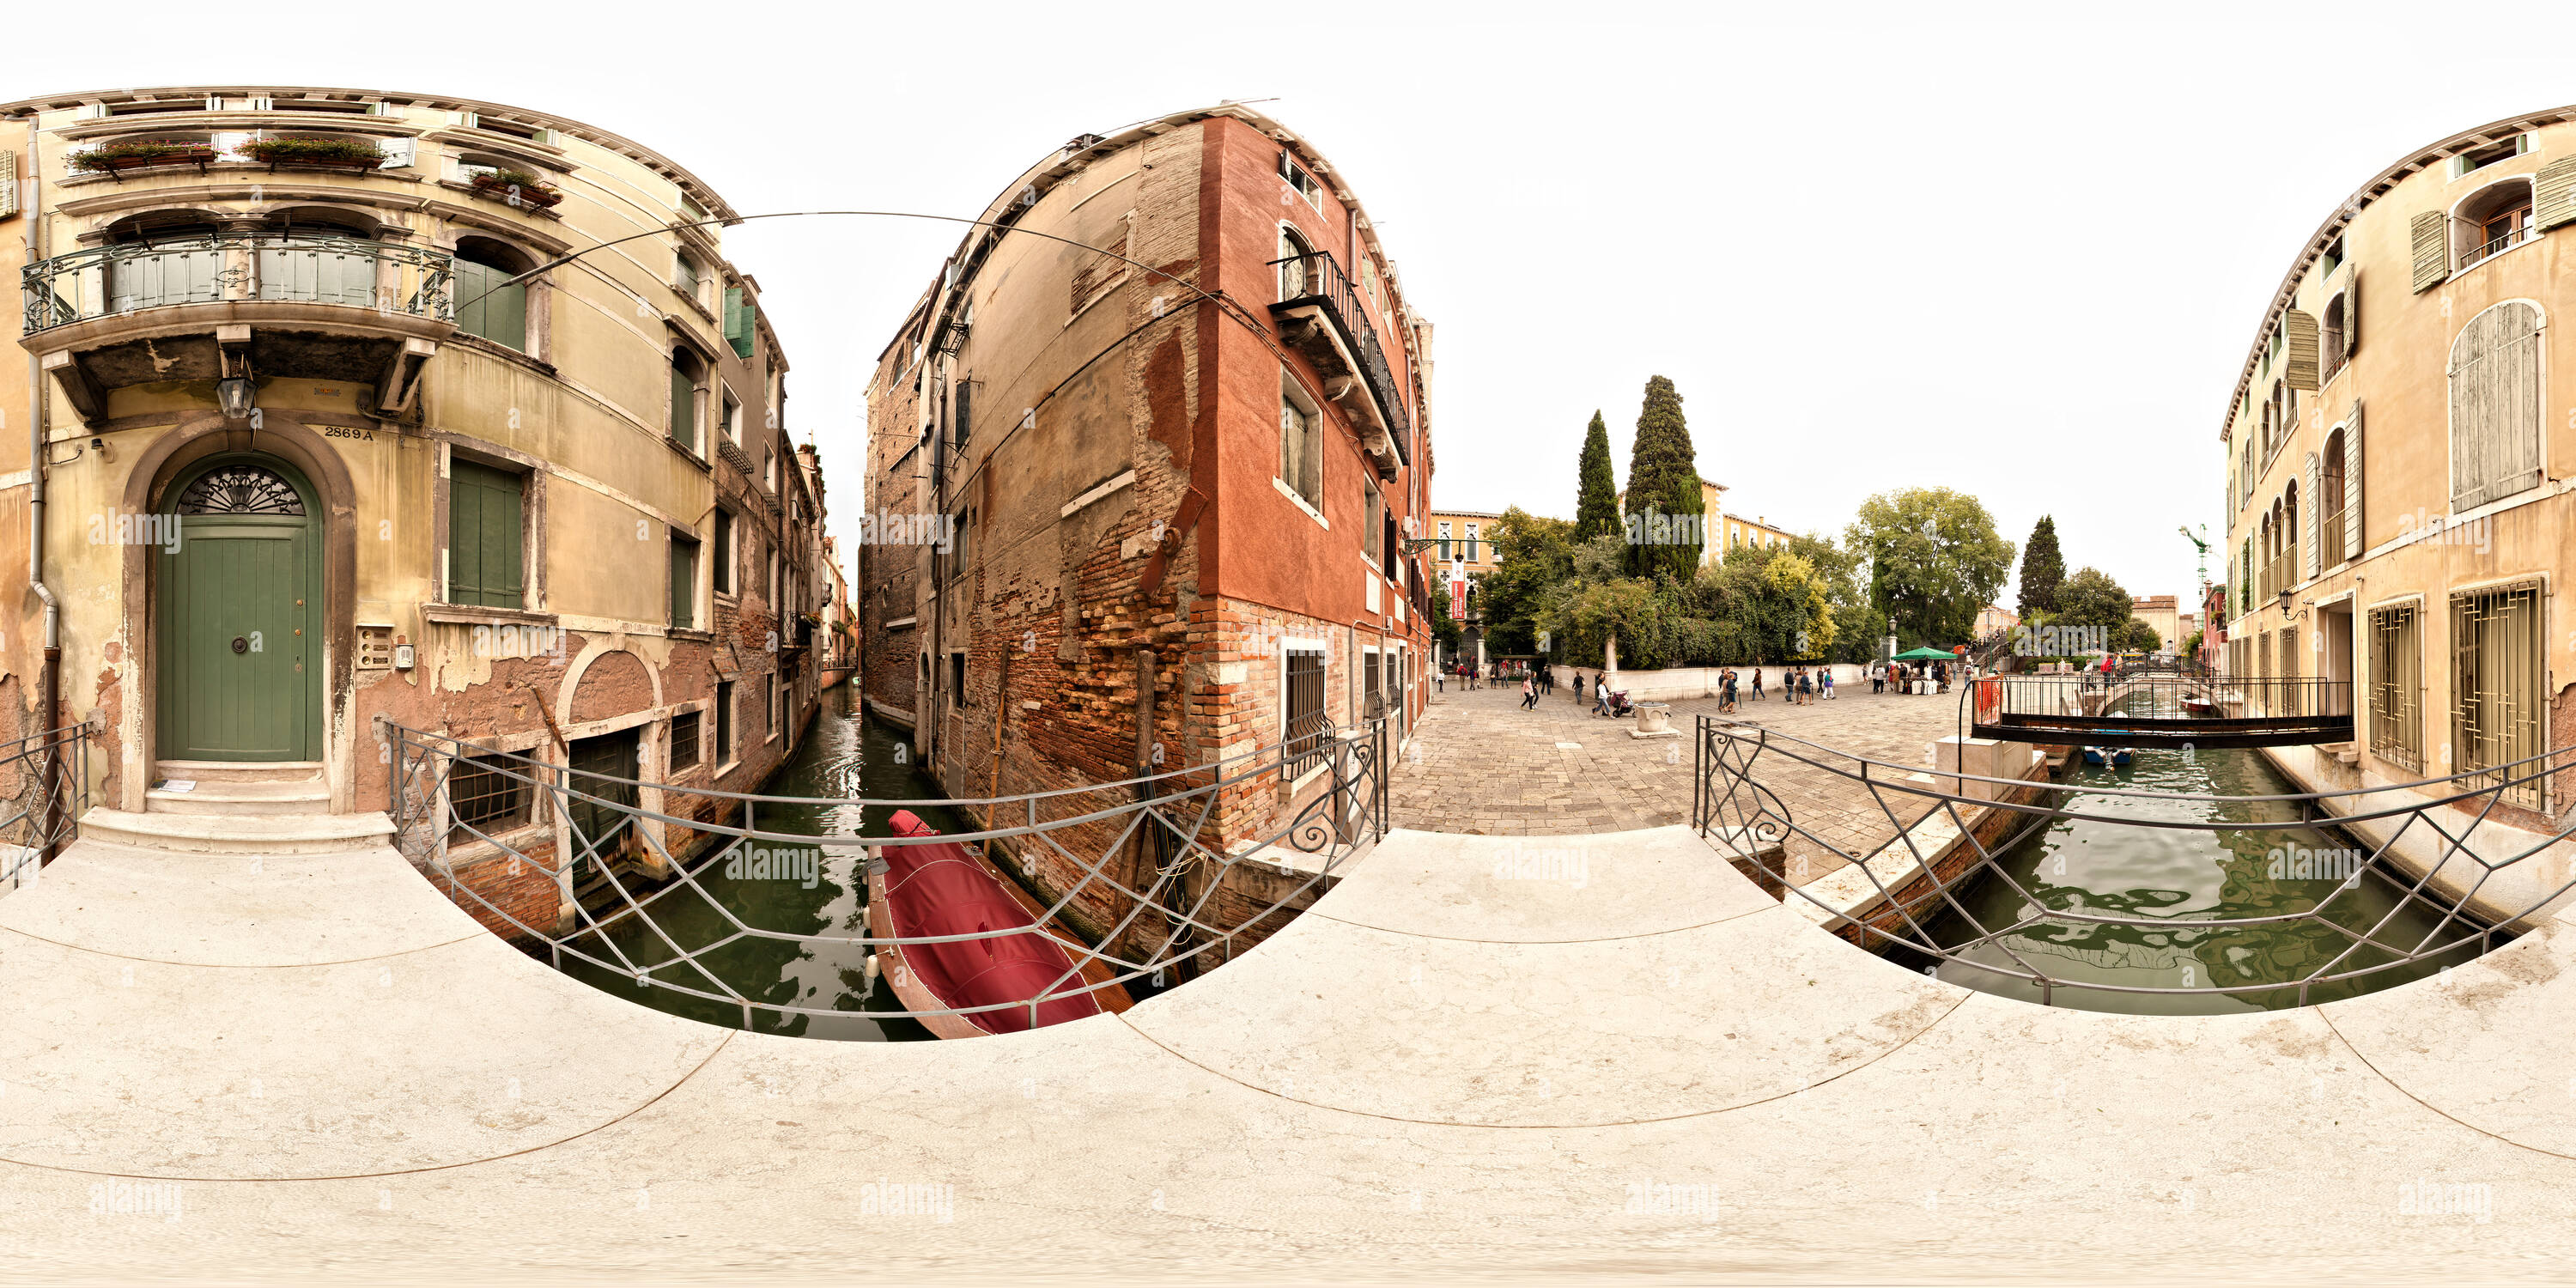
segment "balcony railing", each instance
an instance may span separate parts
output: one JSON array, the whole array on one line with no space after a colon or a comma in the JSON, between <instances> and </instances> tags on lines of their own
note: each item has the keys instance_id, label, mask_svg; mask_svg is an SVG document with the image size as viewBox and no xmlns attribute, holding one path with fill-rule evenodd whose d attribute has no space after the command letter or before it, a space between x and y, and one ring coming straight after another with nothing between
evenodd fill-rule
<instances>
[{"instance_id":1,"label":"balcony railing","mask_svg":"<svg viewBox=\"0 0 2576 1288\"><path fill-rule=\"evenodd\" d=\"M1369 392L1386 426L1399 462L1409 465L1411 426L1406 402L1353 282L1328 252L1316 251L1272 261L1269 266L1280 275L1280 299L1273 312L1318 305L1339 333L1343 345L1356 359Z\"/></svg>"},{"instance_id":2,"label":"balcony railing","mask_svg":"<svg viewBox=\"0 0 2576 1288\"><path fill-rule=\"evenodd\" d=\"M2478 240L2463 248L2458 259L2457 268L2463 269L2532 239L2534 235L2531 227L2527 224L2494 238Z\"/></svg>"},{"instance_id":3,"label":"balcony railing","mask_svg":"<svg viewBox=\"0 0 2576 1288\"><path fill-rule=\"evenodd\" d=\"M236 234L218 234L84 249L35 263L21 270L26 335L66 325L155 308L200 303L272 301L333 304L443 322L454 321L453 260L445 251L354 238Z\"/></svg>"}]
</instances>

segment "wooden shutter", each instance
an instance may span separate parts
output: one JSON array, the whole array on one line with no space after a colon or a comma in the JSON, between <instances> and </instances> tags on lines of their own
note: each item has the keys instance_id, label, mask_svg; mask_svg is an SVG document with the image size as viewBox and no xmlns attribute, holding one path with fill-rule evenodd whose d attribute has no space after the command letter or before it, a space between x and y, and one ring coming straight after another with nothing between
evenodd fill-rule
<instances>
[{"instance_id":1,"label":"wooden shutter","mask_svg":"<svg viewBox=\"0 0 2576 1288\"><path fill-rule=\"evenodd\" d=\"M522 565L523 481L515 473L456 459L450 469L450 575L449 602L516 609L522 607Z\"/></svg>"},{"instance_id":2,"label":"wooden shutter","mask_svg":"<svg viewBox=\"0 0 2576 1288\"><path fill-rule=\"evenodd\" d=\"M2344 313L2342 340L2342 356L2347 362L2357 350L2359 326L2358 321L2358 311L2361 294L2359 286L2360 274L2357 265L2347 269L2347 284L2343 293Z\"/></svg>"},{"instance_id":3,"label":"wooden shutter","mask_svg":"<svg viewBox=\"0 0 2576 1288\"><path fill-rule=\"evenodd\" d=\"M2538 228L2544 230L2576 221L2576 156L2554 161L2540 168L2534 178L2534 222Z\"/></svg>"},{"instance_id":4,"label":"wooden shutter","mask_svg":"<svg viewBox=\"0 0 2576 1288\"><path fill-rule=\"evenodd\" d=\"M0 150L0 219L5 219L18 213L19 208L16 152L8 150Z\"/></svg>"},{"instance_id":5,"label":"wooden shutter","mask_svg":"<svg viewBox=\"0 0 2576 1288\"><path fill-rule=\"evenodd\" d=\"M753 323L754 311L745 301L743 288L734 287L726 289L724 303L724 335L738 357L749 358L753 352Z\"/></svg>"},{"instance_id":6,"label":"wooden shutter","mask_svg":"<svg viewBox=\"0 0 2576 1288\"><path fill-rule=\"evenodd\" d=\"M696 543L673 531L670 541L670 625L684 629L693 627L694 587L694 574Z\"/></svg>"},{"instance_id":7,"label":"wooden shutter","mask_svg":"<svg viewBox=\"0 0 2576 1288\"><path fill-rule=\"evenodd\" d=\"M2532 305L2507 302L2473 317L2454 343L2449 373L2451 416L2452 510L2465 510L2526 489L2540 481L2539 368L2540 316Z\"/></svg>"},{"instance_id":8,"label":"wooden shutter","mask_svg":"<svg viewBox=\"0 0 2576 1288\"><path fill-rule=\"evenodd\" d=\"M2428 211L2416 214L2410 225L2413 265L2412 291L2420 293L2446 281L2449 274L2449 241L2446 215L2439 211Z\"/></svg>"},{"instance_id":9,"label":"wooden shutter","mask_svg":"<svg viewBox=\"0 0 2576 1288\"><path fill-rule=\"evenodd\" d=\"M526 284L505 282L514 275L486 265L460 260L454 264L454 297L458 300L457 325L459 330L524 352L526 348Z\"/></svg>"},{"instance_id":10,"label":"wooden shutter","mask_svg":"<svg viewBox=\"0 0 2576 1288\"><path fill-rule=\"evenodd\" d=\"M670 435L673 440L694 451L698 450L695 409L695 384L689 375L675 360L671 368L671 392Z\"/></svg>"},{"instance_id":11,"label":"wooden shutter","mask_svg":"<svg viewBox=\"0 0 2576 1288\"><path fill-rule=\"evenodd\" d=\"M2294 309L2284 311L2282 326L2285 348L2284 383L2296 390L2313 391L2319 388L2319 325L2316 316ZM2295 427L2284 426L2284 438Z\"/></svg>"},{"instance_id":12,"label":"wooden shutter","mask_svg":"<svg viewBox=\"0 0 2576 1288\"><path fill-rule=\"evenodd\" d=\"M2299 496L2298 517L2305 528L2297 534L2301 544L2308 546L2307 551L2300 551L2300 563L2309 571L2299 580L2313 580L2326 550L2316 539L2316 526L2324 521L2315 514L2326 507L2326 496L2318 487L2318 466L2314 452L2308 453L2308 493Z\"/></svg>"},{"instance_id":13,"label":"wooden shutter","mask_svg":"<svg viewBox=\"0 0 2576 1288\"><path fill-rule=\"evenodd\" d=\"M2357 399L2353 404L2345 431L2345 495L2344 530L2340 535L2346 559L2359 559L2364 550L2362 516L2363 493L2362 448L2362 405Z\"/></svg>"}]
</instances>

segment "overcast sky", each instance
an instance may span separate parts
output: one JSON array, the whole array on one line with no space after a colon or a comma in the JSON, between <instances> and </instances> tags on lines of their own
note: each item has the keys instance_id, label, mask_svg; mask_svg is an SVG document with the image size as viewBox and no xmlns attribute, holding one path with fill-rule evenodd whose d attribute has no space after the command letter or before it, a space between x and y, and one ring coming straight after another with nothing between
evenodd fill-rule
<instances>
[{"instance_id":1,"label":"overcast sky","mask_svg":"<svg viewBox=\"0 0 2576 1288\"><path fill-rule=\"evenodd\" d=\"M1835 5L1830 21L1776 19L1780 7L1460 6L1457 15L1387 6L1220 7L741 5L662 23L653 10L521 1L465 27L400 18L363 33L302 6L118 4L113 22L140 32L204 31L205 39L122 40L108 59L18 59L6 96L157 84L262 81L450 93L558 113L627 135L676 158L746 212L845 206L973 215L1012 177L1074 135L1225 99L1254 99L1329 155L1378 223L1410 297L1436 324L1436 504L1571 515L1580 433L1596 407L1606 416L1622 476L1645 379L1667 374L1682 391L1702 474L1728 486L1729 510L1837 535L1868 493L1922 483L1976 494L2018 545L2041 513L2054 514L2069 567L2096 564L2136 594L2190 594L2195 558L2178 525L2224 526L2219 423L2262 308L2306 236L2362 182L2409 151L2491 119L2576 102L2576 16L2528 5L2486 33L2443 6L2152 6L2073 18L2061 7ZM789 426L820 441L843 533L859 503L864 380L874 357L959 234L955 224L811 219L749 224L726 235L730 257L758 278L794 368ZM18 14L13 34L29 49L97 48L99 13L55 6Z\"/></svg>"}]
</instances>

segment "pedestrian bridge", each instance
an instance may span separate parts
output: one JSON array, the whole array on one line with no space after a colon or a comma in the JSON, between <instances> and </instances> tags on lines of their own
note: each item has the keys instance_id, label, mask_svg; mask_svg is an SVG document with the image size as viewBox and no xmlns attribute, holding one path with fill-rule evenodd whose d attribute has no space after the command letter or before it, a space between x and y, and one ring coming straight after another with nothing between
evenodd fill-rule
<instances>
[{"instance_id":1,"label":"pedestrian bridge","mask_svg":"<svg viewBox=\"0 0 2576 1288\"><path fill-rule=\"evenodd\" d=\"M2108 1277L2397 1275L2436 1257L2453 1277L2503 1277L2576 1251L2576 940L2557 919L2442 977L2312 1008L2219 1018L2160 1018L2041 1008L1936 982L1855 949L1760 891L1686 828L1519 840L1394 831L1307 914L1218 972L1126 1011L1003 1037L897 1045L822 1042L698 1025L577 982L506 946L379 841L381 825L322 853L176 852L84 837L33 886L0 899L0 969L13 1009L0 1034L0 1191L15 1271L42 1278L381 1276L485 1280L538 1268L618 1277L1491 1277L1885 1278Z\"/></svg>"},{"instance_id":2,"label":"pedestrian bridge","mask_svg":"<svg viewBox=\"0 0 2576 1288\"><path fill-rule=\"evenodd\" d=\"M2162 748L2287 746L2352 741L2354 728L2351 682L2314 677L2253 677L2217 675L2194 667L2105 672L2010 674L1977 679L1965 699L1975 737L2039 744Z\"/></svg>"}]
</instances>

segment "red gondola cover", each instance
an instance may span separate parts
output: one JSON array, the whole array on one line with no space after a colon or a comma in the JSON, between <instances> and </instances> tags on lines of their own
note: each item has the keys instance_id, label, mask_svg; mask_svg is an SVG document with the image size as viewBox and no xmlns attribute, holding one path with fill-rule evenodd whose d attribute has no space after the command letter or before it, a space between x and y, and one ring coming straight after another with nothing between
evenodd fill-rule
<instances>
[{"instance_id":1,"label":"red gondola cover","mask_svg":"<svg viewBox=\"0 0 2576 1288\"><path fill-rule=\"evenodd\" d=\"M1052 995L1037 1007L1036 1028L1097 1014L1103 1009L1090 993L1063 946L1034 930L1034 919L998 885L999 879L958 843L882 847L890 925L897 938L967 934L1020 927L1032 928L1029 933L953 942L904 944L901 954L922 983L947 1006L960 1009L1010 1002L1018 1005L961 1016L989 1033L1018 1032L1032 1027L1027 1000L1049 991ZM898 810L889 821L896 836L916 837L940 834L908 810Z\"/></svg>"}]
</instances>

